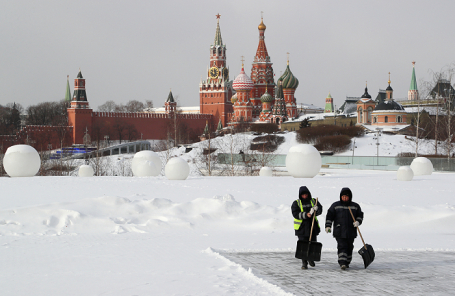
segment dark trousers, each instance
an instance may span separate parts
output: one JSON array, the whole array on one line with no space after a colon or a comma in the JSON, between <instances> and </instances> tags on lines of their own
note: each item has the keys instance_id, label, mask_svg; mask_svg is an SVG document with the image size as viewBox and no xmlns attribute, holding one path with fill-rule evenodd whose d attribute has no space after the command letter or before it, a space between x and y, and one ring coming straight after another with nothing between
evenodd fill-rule
<instances>
[{"instance_id":1,"label":"dark trousers","mask_svg":"<svg viewBox=\"0 0 455 296\"><path fill-rule=\"evenodd\" d=\"M338 262L340 266L345 265L349 265L352 259L352 254L354 246L353 244L354 240L354 238L336 238L337 242L338 256Z\"/></svg>"},{"instance_id":2,"label":"dark trousers","mask_svg":"<svg viewBox=\"0 0 455 296\"><path fill-rule=\"evenodd\" d=\"M298 236L298 240L300 241L304 241L308 242L309 240L309 236ZM317 234L316 236L313 232L311 241L317 242ZM306 265L307 264L307 260L302 259L302 263Z\"/></svg>"}]
</instances>

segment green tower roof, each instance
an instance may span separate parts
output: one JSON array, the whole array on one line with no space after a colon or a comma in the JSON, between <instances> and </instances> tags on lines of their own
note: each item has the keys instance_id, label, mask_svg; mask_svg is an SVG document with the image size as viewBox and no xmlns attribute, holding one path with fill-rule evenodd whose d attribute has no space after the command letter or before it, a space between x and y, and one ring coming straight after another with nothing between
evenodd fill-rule
<instances>
[{"instance_id":1,"label":"green tower roof","mask_svg":"<svg viewBox=\"0 0 455 296\"><path fill-rule=\"evenodd\" d=\"M173 99L172 91L170 91L167 99L166 102L175 102L174 97Z\"/></svg>"},{"instance_id":2,"label":"green tower roof","mask_svg":"<svg viewBox=\"0 0 455 296\"><path fill-rule=\"evenodd\" d=\"M67 77L67 84L66 89L65 100L66 102L70 102L72 97L71 94L69 82L69 74Z\"/></svg>"},{"instance_id":3,"label":"green tower roof","mask_svg":"<svg viewBox=\"0 0 455 296\"><path fill-rule=\"evenodd\" d=\"M417 85L415 73L415 68L413 65L412 75L410 87L409 91L410 90L417 90ZM414 61L413 64L415 64Z\"/></svg>"}]
</instances>

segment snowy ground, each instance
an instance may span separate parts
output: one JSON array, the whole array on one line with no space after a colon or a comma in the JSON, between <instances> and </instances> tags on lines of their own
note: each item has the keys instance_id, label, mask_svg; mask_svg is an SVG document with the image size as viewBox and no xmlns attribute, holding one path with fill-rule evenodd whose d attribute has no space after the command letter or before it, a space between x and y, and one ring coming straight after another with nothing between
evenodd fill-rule
<instances>
[{"instance_id":1,"label":"snowy ground","mask_svg":"<svg viewBox=\"0 0 455 296\"><path fill-rule=\"evenodd\" d=\"M72 177L0 178L0 285L3 295L279 295L324 293L341 295L350 293L340 289L336 283L356 284L365 289L356 294L429 294L436 295L453 294L455 251L455 207L453 183L455 173L434 173L429 176L417 176L410 182L396 181L396 172L332 170L324 169L313 179L297 179L290 177L191 177L184 181L171 181L162 176L153 178L111 177L76 178ZM298 188L302 185L308 186L314 197L318 197L324 208L320 223L324 223L326 211L332 202L338 200L340 188L347 186L353 190L353 199L361 205L366 216L361 231L366 242L374 247L378 254L371 266L365 270L359 255L355 254L352 269L342 273L337 266L335 253L336 243L330 234L321 233L318 238L324 245L323 260L313 269L302 271L298 260L293 258L295 243L290 205L297 198ZM314 280L311 290L300 290L282 280L289 274L299 282ZM278 260L264 259L269 268L283 272L273 275L268 274L254 254L278 256ZM362 244L359 237L355 242L355 250L359 250Z\"/></svg>"}]
</instances>

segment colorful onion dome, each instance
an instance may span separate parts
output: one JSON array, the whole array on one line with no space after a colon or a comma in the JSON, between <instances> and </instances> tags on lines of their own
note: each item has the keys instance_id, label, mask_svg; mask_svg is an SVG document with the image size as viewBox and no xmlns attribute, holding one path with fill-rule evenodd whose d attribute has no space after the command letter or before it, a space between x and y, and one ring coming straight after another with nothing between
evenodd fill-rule
<instances>
[{"instance_id":1,"label":"colorful onion dome","mask_svg":"<svg viewBox=\"0 0 455 296\"><path fill-rule=\"evenodd\" d=\"M233 105L238 99L237 96L237 94L234 94L231 98L231 101Z\"/></svg>"},{"instance_id":2,"label":"colorful onion dome","mask_svg":"<svg viewBox=\"0 0 455 296\"><path fill-rule=\"evenodd\" d=\"M242 63L242 68L240 73L235 79L233 82L233 86L234 90L250 90L252 89L254 85L252 80L245 74L243 65Z\"/></svg>"},{"instance_id":3,"label":"colorful onion dome","mask_svg":"<svg viewBox=\"0 0 455 296\"><path fill-rule=\"evenodd\" d=\"M265 30L266 28L266 26L264 24L262 19L261 18L261 23L258 27L259 30Z\"/></svg>"},{"instance_id":4,"label":"colorful onion dome","mask_svg":"<svg viewBox=\"0 0 455 296\"><path fill-rule=\"evenodd\" d=\"M266 92L262 95L260 99L262 103L266 103L273 102L274 98L267 92L267 89Z\"/></svg>"},{"instance_id":5,"label":"colorful onion dome","mask_svg":"<svg viewBox=\"0 0 455 296\"><path fill-rule=\"evenodd\" d=\"M287 67L284 73L283 74L279 79L282 83L282 88L285 89L295 89L298 87L299 83L298 79L294 76L290 70L289 66L289 62L288 61Z\"/></svg>"}]
</instances>

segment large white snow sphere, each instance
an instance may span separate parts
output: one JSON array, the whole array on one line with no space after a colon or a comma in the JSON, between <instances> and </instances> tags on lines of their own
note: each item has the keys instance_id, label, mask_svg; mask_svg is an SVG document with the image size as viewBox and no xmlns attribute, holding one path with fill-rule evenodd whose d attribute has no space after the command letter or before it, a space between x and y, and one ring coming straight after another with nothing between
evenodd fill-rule
<instances>
[{"instance_id":1,"label":"large white snow sphere","mask_svg":"<svg viewBox=\"0 0 455 296\"><path fill-rule=\"evenodd\" d=\"M28 145L15 145L8 148L5 154L3 161L3 165L7 174L11 177L31 177L35 175L39 171L41 162L40 157L37 151L32 147Z\"/></svg>"},{"instance_id":2,"label":"large white snow sphere","mask_svg":"<svg viewBox=\"0 0 455 296\"><path fill-rule=\"evenodd\" d=\"M174 157L169 160L165 167L165 176L170 180L184 180L188 177L190 170L188 163L183 159L179 157Z\"/></svg>"},{"instance_id":3,"label":"large white snow sphere","mask_svg":"<svg viewBox=\"0 0 455 296\"><path fill-rule=\"evenodd\" d=\"M160 173L162 164L160 158L158 154L152 151L145 150L136 153L133 158L132 163L132 171L134 175L139 177L146 176L158 176ZM151 162L155 165L155 169L150 169L144 166L147 161ZM141 169L138 168L141 167Z\"/></svg>"},{"instance_id":4,"label":"large white snow sphere","mask_svg":"<svg viewBox=\"0 0 455 296\"><path fill-rule=\"evenodd\" d=\"M414 175L414 173L410 166L401 166L397 171L397 180L402 181L410 181L413 179Z\"/></svg>"},{"instance_id":5,"label":"large white snow sphere","mask_svg":"<svg viewBox=\"0 0 455 296\"><path fill-rule=\"evenodd\" d=\"M318 150L311 145L307 144L302 144L291 147L286 157L286 167L288 171L293 177L298 178L311 178L315 176L319 173L322 163L320 154Z\"/></svg>"},{"instance_id":6,"label":"large white snow sphere","mask_svg":"<svg viewBox=\"0 0 455 296\"><path fill-rule=\"evenodd\" d=\"M264 177L271 177L273 173L272 169L269 167L263 167L260 169L259 176Z\"/></svg>"},{"instance_id":7,"label":"large white snow sphere","mask_svg":"<svg viewBox=\"0 0 455 296\"><path fill-rule=\"evenodd\" d=\"M78 176L81 177L93 177L94 175L94 170L91 166L87 165L82 165L79 167Z\"/></svg>"},{"instance_id":8,"label":"large white snow sphere","mask_svg":"<svg viewBox=\"0 0 455 296\"><path fill-rule=\"evenodd\" d=\"M412 162L410 166L413 171L414 175L414 176L425 175L431 175L433 171L433 166L431 162L428 158L422 157L416 157Z\"/></svg>"},{"instance_id":9,"label":"large white snow sphere","mask_svg":"<svg viewBox=\"0 0 455 296\"><path fill-rule=\"evenodd\" d=\"M152 161L145 160L140 162L136 164L135 171L135 176L141 177L158 176L160 172L157 167L155 163Z\"/></svg>"}]
</instances>

